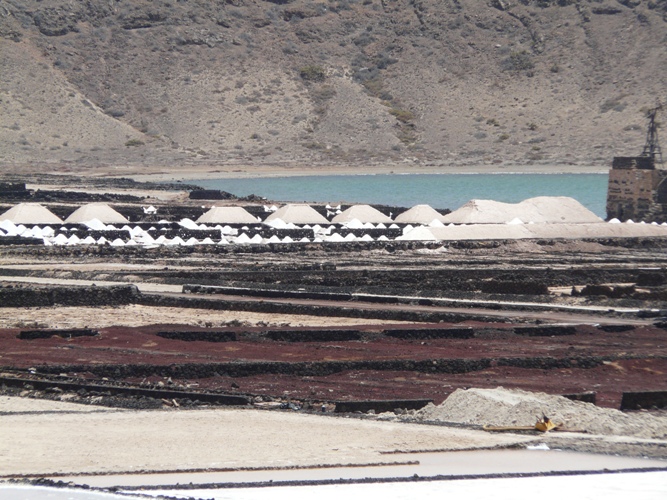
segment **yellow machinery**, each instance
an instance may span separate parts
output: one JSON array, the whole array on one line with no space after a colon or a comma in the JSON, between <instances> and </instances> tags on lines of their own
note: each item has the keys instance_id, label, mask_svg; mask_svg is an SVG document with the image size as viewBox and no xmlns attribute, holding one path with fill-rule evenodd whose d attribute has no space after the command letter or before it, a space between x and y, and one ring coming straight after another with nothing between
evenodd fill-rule
<instances>
[{"instance_id":1,"label":"yellow machinery","mask_svg":"<svg viewBox=\"0 0 667 500\"><path fill-rule=\"evenodd\" d=\"M560 430L563 424L556 424L544 415L542 418L538 418L534 426L494 426L486 425L482 428L487 431L530 431L535 430L546 433L551 430Z\"/></svg>"}]
</instances>

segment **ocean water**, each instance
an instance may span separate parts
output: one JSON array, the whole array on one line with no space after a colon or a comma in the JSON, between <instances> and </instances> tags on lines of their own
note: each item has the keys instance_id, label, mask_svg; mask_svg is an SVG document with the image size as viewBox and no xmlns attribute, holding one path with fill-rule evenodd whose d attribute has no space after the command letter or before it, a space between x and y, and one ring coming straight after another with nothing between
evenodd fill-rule
<instances>
[{"instance_id":1,"label":"ocean water","mask_svg":"<svg viewBox=\"0 0 667 500\"><path fill-rule=\"evenodd\" d=\"M471 199L488 199L502 202L513 203L537 196L566 196L574 198L602 218L606 218L606 196L608 174L409 174L403 175L383 174L379 175L347 175L200 180L187 181L207 189L220 189L241 197L254 194L271 200L316 203L364 203L411 207L418 204L428 204L435 208L455 210Z\"/></svg>"}]
</instances>

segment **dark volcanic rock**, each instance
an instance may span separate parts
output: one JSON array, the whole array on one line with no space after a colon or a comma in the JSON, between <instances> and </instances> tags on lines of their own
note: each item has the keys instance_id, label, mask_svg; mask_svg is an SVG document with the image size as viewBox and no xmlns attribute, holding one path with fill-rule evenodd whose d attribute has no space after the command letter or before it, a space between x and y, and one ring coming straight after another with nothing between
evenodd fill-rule
<instances>
[{"instance_id":1,"label":"dark volcanic rock","mask_svg":"<svg viewBox=\"0 0 667 500\"><path fill-rule=\"evenodd\" d=\"M61 287L39 288L18 287L12 288L0 288L0 307L28 307L61 305L66 306L84 306L117 305L135 303L140 299L140 293L135 285L117 285L119 286L101 287L94 286L88 287Z\"/></svg>"}]
</instances>

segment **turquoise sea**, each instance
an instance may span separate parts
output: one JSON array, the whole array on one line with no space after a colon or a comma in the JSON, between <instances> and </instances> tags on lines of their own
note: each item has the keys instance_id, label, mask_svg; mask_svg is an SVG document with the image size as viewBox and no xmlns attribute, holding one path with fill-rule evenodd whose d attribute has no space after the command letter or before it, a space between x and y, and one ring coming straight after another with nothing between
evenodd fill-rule
<instances>
[{"instance_id":1,"label":"turquoise sea","mask_svg":"<svg viewBox=\"0 0 667 500\"><path fill-rule=\"evenodd\" d=\"M403 175L383 174L379 175L347 175L199 180L187 181L207 189L220 189L241 197L253 194L275 201L284 201L337 204L341 202L376 204L411 207L417 204L428 204L435 208L455 210L471 199L486 199L512 203L536 196L566 196L574 198L602 218L606 217L606 196L608 174L407 174Z\"/></svg>"}]
</instances>

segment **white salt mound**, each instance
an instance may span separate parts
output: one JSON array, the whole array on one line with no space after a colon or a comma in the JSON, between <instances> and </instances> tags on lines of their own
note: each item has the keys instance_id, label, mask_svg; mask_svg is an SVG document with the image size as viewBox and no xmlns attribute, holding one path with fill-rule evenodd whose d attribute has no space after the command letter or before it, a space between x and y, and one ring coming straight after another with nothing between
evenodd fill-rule
<instances>
[{"instance_id":1,"label":"white salt mound","mask_svg":"<svg viewBox=\"0 0 667 500\"><path fill-rule=\"evenodd\" d=\"M641 438L662 439L667 438L667 417L636 413L624 413L618 410L598 407L593 404L570 400L564 397L499 387L495 389L458 389L453 393L439 406L430 404L414 414L417 420L450 422L479 425L510 426L533 426L537 418L546 415L555 423L563 423L565 428L583 430L592 434L633 436Z\"/></svg>"},{"instance_id":2,"label":"white salt mound","mask_svg":"<svg viewBox=\"0 0 667 500\"><path fill-rule=\"evenodd\" d=\"M16 205L0 215L0 221L8 220L16 224L62 224L62 220L55 215L46 208L37 203L21 203Z\"/></svg>"},{"instance_id":3,"label":"white salt mound","mask_svg":"<svg viewBox=\"0 0 667 500\"><path fill-rule=\"evenodd\" d=\"M353 219L357 219L363 223L367 222L378 223L393 223L392 219L382 213L376 209L368 205L354 205L333 218L332 223L345 223L350 221Z\"/></svg>"},{"instance_id":4,"label":"white salt mound","mask_svg":"<svg viewBox=\"0 0 667 500\"><path fill-rule=\"evenodd\" d=\"M573 198L567 197L551 197L543 196L524 200L518 203L504 203L491 200L471 200L455 211L448 214L442 218L443 222L450 222L458 224L504 224L509 223L516 219L523 221L531 221L535 223L566 223L575 224L604 222L600 218Z\"/></svg>"},{"instance_id":5,"label":"white salt mound","mask_svg":"<svg viewBox=\"0 0 667 500\"><path fill-rule=\"evenodd\" d=\"M395 219L396 222L403 223L424 224L428 224L435 220L435 221L442 222L444 216L428 205L417 205L398 215Z\"/></svg>"},{"instance_id":6,"label":"white salt mound","mask_svg":"<svg viewBox=\"0 0 667 500\"><path fill-rule=\"evenodd\" d=\"M129 222L128 219L105 203L91 203L82 206L76 210L65 219L65 223L84 223L95 220L105 224L112 224L116 223L121 224Z\"/></svg>"},{"instance_id":7,"label":"white salt mound","mask_svg":"<svg viewBox=\"0 0 667 500\"><path fill-rule=\"evenodd\" d=\"M282 207L267 217L265 223L278 218L287 223L300 224L329 224L328 220L309 205L303 204L289 204Z\"/></svg>"},{"instance_id":8,"label":"white salt mound","mask_svg":"<svg viewBox=\"0 0 667 500\"><path fill-rule=\"evenodd\" d=\"M201 216L195 222L200 223L237 224L256 223L256 220L254 216L241 207L213 207Z\"/></svg>"}]
</instances>

